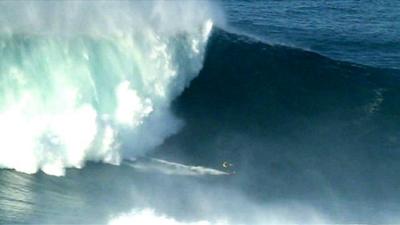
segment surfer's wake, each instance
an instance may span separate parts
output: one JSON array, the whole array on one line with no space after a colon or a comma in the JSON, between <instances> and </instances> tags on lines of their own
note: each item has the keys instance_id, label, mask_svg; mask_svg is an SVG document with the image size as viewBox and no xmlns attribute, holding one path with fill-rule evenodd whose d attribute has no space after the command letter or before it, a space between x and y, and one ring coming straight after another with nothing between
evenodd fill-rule
<instances>
[{"instance_id":1,"label":"surfer's wake","mask_svg":"<svg viewBox=\"0 0 400 225\"><path fill-rule=\"evenodd\" d=\"M123 161L122 165L125 165L134 168L139 171L152 172L156 172L171 175L195 176L212 175L210 176L232 175L232 173L227 172L211 168L204 167L200 166L196 166L186 165L174 162L170 162L165 160L154 158L145 158L136 158L125 160Z\"/></svg>"}]
</instances>

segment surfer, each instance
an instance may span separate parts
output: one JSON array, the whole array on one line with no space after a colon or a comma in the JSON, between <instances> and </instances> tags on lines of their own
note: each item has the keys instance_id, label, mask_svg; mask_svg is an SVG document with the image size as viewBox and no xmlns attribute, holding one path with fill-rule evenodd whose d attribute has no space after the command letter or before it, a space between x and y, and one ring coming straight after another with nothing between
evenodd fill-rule
<instances>
[{"instance_id":1,"label":"surfer","mask_svg":"<svg viewBox=\"0 0 400 225\"><path fill-rule=\"evenodd\" d=\"M226 161L225 161L222 163L222 167L226 170L231 170L227 173L229 173L229 175L232 175L237 173L233 170L232 172L231 168L233 167L233 164Z\"/></svg>"},{"instance_id":2,"label":"surfer","mask_svg":"<svg viewBox=\"0 0 400 225\"><path fill-rule=\"evenodd\" d=\"M222 164L223 168L227 169L228 168L232 167L234 165L230 163L229 163L226 161L225 160Z\"/></svg>"}]
</instances>

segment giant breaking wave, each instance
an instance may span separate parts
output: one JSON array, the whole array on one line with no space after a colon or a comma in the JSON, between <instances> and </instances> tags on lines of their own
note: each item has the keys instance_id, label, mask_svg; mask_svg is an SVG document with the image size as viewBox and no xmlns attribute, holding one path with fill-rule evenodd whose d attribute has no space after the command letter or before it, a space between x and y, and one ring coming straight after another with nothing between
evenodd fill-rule
<instances>
[{"instance_id":1,"label":"giant breaking wave","mask_svg":"<svg viewBox=\"0 0 400 225\"><path fill-rule=\"evenodd\" d=\"M137 155L160 144L165 138L178 130L182 122L173 116L169 109L171 101L179 95L201 68L205 47L213 22L210 7L204 1L200 4L193 1L179 2L152 1L114 2L78 2L74 1L40 2L1 2L0 8L0 167L9 168L28 173L33 173L40 170L53 175L64 175L66 167L82 167L87 159L119 164L122 154ZM194 8L197 13L193 15Z\"/></svg>"}]
</instances>

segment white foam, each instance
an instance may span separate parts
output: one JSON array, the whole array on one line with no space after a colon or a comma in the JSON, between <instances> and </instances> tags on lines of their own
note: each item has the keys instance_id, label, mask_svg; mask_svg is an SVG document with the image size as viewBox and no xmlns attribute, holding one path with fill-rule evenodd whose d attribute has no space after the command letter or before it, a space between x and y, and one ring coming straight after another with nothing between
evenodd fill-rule
<instances>
[{"instance_id":1,"label":"white foam","mask_svg":"<svg viewBox=\"0 0 400 225\"><path fill-rule=\"evenodd\" d=\"M162 214L160 215L156 214L154 210L147 208L146 209L134 210L130 213L121 215L113 219L107 224L112 225L118 225L133 224L150 225L154 224L173 225L209 225L213 224L218 225L223 225L228 224L224 221L210 222L205 220L192 222L182 222L175 219Z\"/></svg>"},{"instance_id":2,"label":"white foam","mask_svg":"<svg viewBox=\"0 0 400 225\"><path fill-rule=\"evenodd\" d=\"M168 161L155 158L146 158L144 159L140 159L126 160L124 164L140 171L151 172L156 172L165 174L170 175L193 176L202 176L206 175L211 176L222 176L231 175L231 174L223 171L211 168L200 166L195 166L182 164L174 162L170 162Z\"/></svg>"},{"instance_id":3,"label":"white foam","mask_svg":"<svg viewBox=\"0 0 400 225\"><path fill-rule=\"evenodd\" d=\"M169 111L170 103L189 83L196 76L202 65L206 43L213 23L210 7L206 2L188 1L183 2L167 1L134 1L130 2L88 1L1 1L0 6L0 119L0 167L11 168L28 173L34 173L40 169L49 174L56 175L63 175L66 167L81 168L87 159L118 164L123 155L139 155L162 143L165 138L177 132L183 123ZM124 145L124 153L120 151Z\"/></svg>"}]
</instances>

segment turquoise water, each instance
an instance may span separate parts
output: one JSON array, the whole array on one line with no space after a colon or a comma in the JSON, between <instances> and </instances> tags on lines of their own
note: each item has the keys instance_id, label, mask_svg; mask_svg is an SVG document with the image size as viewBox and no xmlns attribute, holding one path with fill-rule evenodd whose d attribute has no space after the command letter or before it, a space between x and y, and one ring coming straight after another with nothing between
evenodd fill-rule
<instances>
[{"instance_id":1,"label":"turquoise water","mask_svg":"<svg viewBox=\"0 0 400 225\"><path fill-rule=\"evenodd\" d=\"M397 172L400 167L400 73L399 69L400 47L399 1L214 1L207 5L206 1L58 2L1 2L0 19L0 224L7 224L237 224L323 224L346 223L399 223L400 198L398 190L400 182Z\"/></svg>"}]
</instances>

